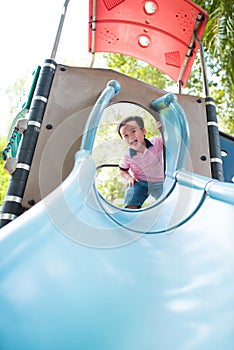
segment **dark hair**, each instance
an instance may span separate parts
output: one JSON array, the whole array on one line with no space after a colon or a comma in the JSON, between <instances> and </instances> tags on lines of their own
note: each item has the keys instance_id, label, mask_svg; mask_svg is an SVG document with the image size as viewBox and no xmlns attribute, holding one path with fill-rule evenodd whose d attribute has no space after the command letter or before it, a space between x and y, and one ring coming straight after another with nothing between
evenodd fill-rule
<instances>
[{"instance_id":1,"label":"dark hair","mask_svg":"<svg viewBox=\"0 0 234 350\"><path fill-rule=\"evenodd\" d=\"M120 131L121 128L125 125L131 121L135 121L142 130L144 127L144 121L142 117L138 116L129 116L125 118L119 123L119 124L117 128L117 130L121 138L122 138Z\"/></svg>"}]
</instances>

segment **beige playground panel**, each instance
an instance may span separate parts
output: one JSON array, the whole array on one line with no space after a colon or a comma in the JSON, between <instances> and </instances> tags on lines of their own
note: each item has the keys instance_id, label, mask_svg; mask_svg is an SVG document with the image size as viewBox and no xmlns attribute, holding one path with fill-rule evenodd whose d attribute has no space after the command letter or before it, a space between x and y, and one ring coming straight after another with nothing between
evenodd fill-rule
<instances>
[{"instance_id":1,"label":"beige playground panel","mask_svg":"<svg viewBox=\"0 0 234 350\"><path fill-rule=\"evenodd\" d=\"M113 79L118 81L121 85L121 91L113 99L110 103L130 102L141 106L152 114L157 120L158 114L150 108L151 101L156 99L163 95L167 92L116 72L108 69L81 68L58 65L56 71L37 144L26 187L22 205L26 208L30 208L32 204L38 202L57 187L66 178L73 168L74 162L74 156L80 147L82 135L86 121L92 108L108 82ZM184 110L188 120L191 140L189 152L189 158L186 167L186 169L198 174L211 177L210 162L205 105L205 101L195 96L181 95L177 95L178 101Z\"/></svg>"}]
</instances>

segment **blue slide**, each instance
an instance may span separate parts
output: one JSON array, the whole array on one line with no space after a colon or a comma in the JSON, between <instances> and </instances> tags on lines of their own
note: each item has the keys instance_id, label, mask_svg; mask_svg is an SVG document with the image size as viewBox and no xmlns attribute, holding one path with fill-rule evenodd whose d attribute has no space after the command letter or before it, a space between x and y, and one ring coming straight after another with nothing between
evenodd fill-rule
<instances>
[{"instance_id":1,"label":"blue slide","mask_svg":"<svg viewBox=\"0 0 234 350\"><path fill-rule=\"evenodd\" d=\"M173 94L168 94L152 102L152 107L160 113L166 150L166 170L165 189L161 198L153 205L145 209L131 210L117 208L100 196L95 187L96 166L92 158L92 147L100 116L110 99L121 89L117 81L111 81L104 90L93 110L87 123L80 151L76 153L73 171L60 187L8 225L1 229L0 242L0 344L1 350L90 349L115 350L230 350L234 348L234 232L233 228L234 200L234 189L233 185L197 175L184 170L189 144L189 131L185 115Z\"/></svg>"}]
</instances>

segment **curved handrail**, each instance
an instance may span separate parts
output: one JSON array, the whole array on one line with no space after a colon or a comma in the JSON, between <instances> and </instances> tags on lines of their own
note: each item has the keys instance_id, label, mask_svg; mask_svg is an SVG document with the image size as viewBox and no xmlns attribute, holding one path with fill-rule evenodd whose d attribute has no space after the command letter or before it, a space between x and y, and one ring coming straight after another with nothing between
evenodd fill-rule
<instances>
[{"instance_id":1,"label":"curved handrail","mask_svg":"<svg viewBox=\"0 0 234 350\"><path fill-rule=\"evenodd\" d=\"M186 116L183 110L177 101L177 97L173 94L169 93L152 102L151 104L153 109L159 113L161 117L162 128L165 146L166 148L166 176L172 177L177 170L184 168L187 160L188 153L190 142L190 137L189 128Z\"/></svg>"},{"instance_id":2,"label":"curved handrail","mask_svg":"<svg viewBox=\"0 0 234 350\"><path fill-rule=\"evenodd\" d=\"M96 102L90 114L85 126L81 144L81 150L85 150L91 153L93 148L94 141L98 125L99 125L100 119L104 110L107 106L111 99L120 91L121 87L118 81L114 80L112 80L107 83L106 87L102 92L100 96Z\"/></svg>"}]
</instances>

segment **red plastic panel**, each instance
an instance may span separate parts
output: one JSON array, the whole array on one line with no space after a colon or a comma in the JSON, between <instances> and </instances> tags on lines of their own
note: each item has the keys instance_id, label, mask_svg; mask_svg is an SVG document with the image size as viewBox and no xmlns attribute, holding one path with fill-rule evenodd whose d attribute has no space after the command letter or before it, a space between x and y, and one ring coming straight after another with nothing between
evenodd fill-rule
<instances>
[{"instance_id":1,"label":"red plastic panel","mask_svg":"<svg viewBox=\"0 0 234 350\"><path fill-rule=\"evenodd\" d=\"M204 32L208 16L206 12L190 0L153 0L149 1L145 0L96 0L96 14L93 10L94 0L90 0L90 4L89 12L90 16L89 41L89 50L93 52L107 52L120 53L131 56L146 62L156 67L176 81L180 80L183 86L185 86L191 70L199 45L195 42L188 56L188 52L196 23L199 14L203 14L203 20L199 22L198 33L198 37L201 39ZM95 36L95 46L92 45L92 31ZM92 25L92 17L95 21Z\"/></svg>"}]
</instances>

